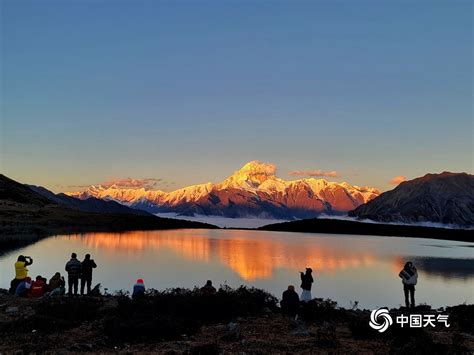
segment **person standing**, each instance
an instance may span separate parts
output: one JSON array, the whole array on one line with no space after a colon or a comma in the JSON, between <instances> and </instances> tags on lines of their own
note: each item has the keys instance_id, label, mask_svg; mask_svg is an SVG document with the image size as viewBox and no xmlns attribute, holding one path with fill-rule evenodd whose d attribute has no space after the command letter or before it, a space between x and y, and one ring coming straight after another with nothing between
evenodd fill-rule
<instances>
[{"instance_id":1,"label":"person standing","mask_svg":"<svg viewBox=\"0 0 474 355\"><path fill-rule=\"evenodd\" d=\"M302 280L301 287L303 290L300 299L300 301L304 302L308 302L312 299L311 290L312 284L314 281L312 275L312 269L310 268L306 268L306 273L300 272L301 282Z\"/></svg>"},{"instance_id":2,"label":"person standing","mask_svg":"<svg viewBox=\"0 0 474 355\"><path fill-rule=\"evenodd\" d=\"M72 296L74 291L74 295L77 295L79 279L81 276L82 269L82 265L80 261L77 259L77 255L76 253L72 253L71 258L67 263L65 267L65 269L68 273L68 284L69 296Z\"/></svg>"},{"instance_id":3,"label":"person standing","mask_svg":"<svg viewBox=\"0 0 474 355\"><path fill-rule=\"evenodd\" d=\"M408 261L404 266L403 270L399 272L399 276L402 280L403 288L404 288L405 304L408 309L411 305L411 309L415 307L415 285L417 284L417 280L418 276L416 268L412 262Z\"/></svg>"},{"instance_id":4,"label":"person standing","mask_svg":"<svg viewBox=\"0 0 474 355\"><path fill-rule=\"evenodd\" d=\"M93 269L97 267L95 261L91 258L90 254L86 254L84 259L82 263L82 267L81 288L81 295L83 295L85 286L87 286L87 294L89 295L91 291L92 277L92 273Z\"/></svg>"}]
</instances>

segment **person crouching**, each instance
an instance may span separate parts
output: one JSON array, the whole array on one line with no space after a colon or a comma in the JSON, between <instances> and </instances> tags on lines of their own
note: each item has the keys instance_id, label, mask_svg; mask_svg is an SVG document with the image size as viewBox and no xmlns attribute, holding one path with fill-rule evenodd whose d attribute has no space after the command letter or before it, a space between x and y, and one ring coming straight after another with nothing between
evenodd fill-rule
<instances>
[{"instance_id":1,"label":"person crouching","mask_svg":"<svg viewBox=\"0 0 474 355\"><path fill-rule=\"evenodd\" d=\"M43 296L44 296L47 291L47 288L46 279L39 275L34 279L36 280L32 282L29 294L28 296L31 298L39 298Z\"/></svg>"},{"instance_id":2,"label":"person crouching","mask_svg":"<svg viewBox=\"0 0 474 355\"><path fill-rule=\"evenodd\" d=\"M281 308L283 313L288 315L292 317L296 316L297 313L300 306L300 302L299 297L293 285L289 285L286 291L283 292L282 297L282 301L280 302Z\"/></svg>"},{"instance_id":3,"label":"person crouching","mask_svg":"<svg viewBox=\"0 0 474 355\"><path fill-rule=\"evenodd\" d=\"M50 296L53 297L60 296L65 294L65 281L64 279L59 272L56 272L51 279L50 279L48 288L50 293Z\"/></svg>"},{"instance_id":4,"label":"person crouching","mask_svg":"<svg viewBox=\"0 0 474 355\"><path fill-rule=\"evenodd\" d=\"M31 279L30 277L26 277L19 283L15 291L15 295L19 297L24 297L24 298L28 297L29 292L31 288Z\"/></svg>"}]
</instances>

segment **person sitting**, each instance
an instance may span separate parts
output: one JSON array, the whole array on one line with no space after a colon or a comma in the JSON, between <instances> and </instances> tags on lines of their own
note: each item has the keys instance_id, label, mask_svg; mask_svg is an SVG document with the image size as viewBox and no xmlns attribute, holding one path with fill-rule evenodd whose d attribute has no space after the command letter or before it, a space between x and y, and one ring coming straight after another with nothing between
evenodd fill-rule
<instances>
[{"instance_id":1,"label":"person sitting","mask_svg":"<svg viewBox=\"0 0 474 355\"><path fill-rule=\"evenodd\" d=\"M15 278L11 281L10 286L9 293L11 294L15 294L17 287L21 281L23 281L28 275L28 271L27 266L31 265L33 263L33 259L31 257L27 256L20 255L15 263Z\"/></svg>"},{"instance_id":2,"label":"person sitting","mask_svg":"<svg viewBox=\"0 0 474 355\"><path fill-rule=\"evenodd\" d=\"M57 296L64 295L65 293L65 281L64 279L59 272L56 272L49 282L48 291L50 292L50 296L54 297Z\"/></svg>"},{"instance_id":3,"label":"person sitting","mask_svg":"<svg viewBox=\"0 0 474 355\"><path fill-rule=\"evenodd\" d=\"M412 307L410 308L415 308L415 285L417 284L417 280L418 276L416 268L413 263L409 261L404 266L403 270L399 272L399 276L402 280L402 283L404 288L405 304L407 308ZM411 303L410 305L409 299L409 295Z\"/></svg>"},{"instance_id":4,"label":"person sitting","mask_svg":"<svg viewBox=\"0 0 474 355\"><path fill-rule=\"evenodd\" d=\"M206 295L213 295L217 292L215 287L213 287L212 282L211 280L207 280L206 284L200 290L201 294Z\"/></svg>"},{"instance_id":5,"label":"person sitting","mask_svg":"<svg viewBox=\"0 0 474 355\"><path fill-rule=\"evenodd\" d=\"M47 288L46 279L39 275L35 278L37 279L31 283L31 286L30 291L28 296L31 298L38 298L43 296L47 292Z\"/></svg>"},{"instance_id":6,"label":"person sitting","mask_svg":"<svg viewBox=\"0 0 474 355\"><path fill-rule=\"evenodd\" d=\"M88 295L94 297L100 297L101 295L101 284L99 283L93 287Z\"/></svg>"},{"instance_id":7,"label":"person sitting","mask_svg":"<svg viewBox=\"0 0 474 355\"><path fill-rule=\"evenodd\" d=\"M20 297L24 297L24 298L28 297L28 294L31 287L31 279L30 277L26 277L19 283L15 291L15 295Z\"/></svg>"},{"instance_id":8,"label":"person sitting","mask_svg":"<svg viewBox=\"0 0 474 355\"><path fill-rule=\"evenodd\" d=\"M281 308L283 313L291 316L295 316L297 313L300 306L300 302L298 294L295 290L294 286L293 285L289 285L286 291L283 292L282 297L282 301L280 302Z\"/></svg>"},{"instance_id":9,"label":"person sitting","mask_svg":"<svg viewBox=\"0 0 474 355\"><path fill-rule=\"evenodd\" d=\"M139 299L144 297L145 295L145 287L143 279L137 279L136 283L133 288L132 299Z\"/></svg>"}]
</instances>

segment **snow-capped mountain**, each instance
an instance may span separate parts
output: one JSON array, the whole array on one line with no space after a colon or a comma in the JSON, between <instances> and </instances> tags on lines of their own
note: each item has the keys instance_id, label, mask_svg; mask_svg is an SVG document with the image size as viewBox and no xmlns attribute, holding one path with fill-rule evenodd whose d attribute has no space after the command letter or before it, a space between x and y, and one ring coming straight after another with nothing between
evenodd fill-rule
<instances>
[{"instance_id":1,"label":"snow-capped mountain","mask_svg":"<svg viewBox=\"0 0 474 355\"><path fill-rule=\"evenodd\" d=\"M340 213L349 211L377 197L380 193L377 189L366 187L353 186L346 183L330 182L324 179L316 179L312 178L287 181L275 176L275 165L253 161L246 164L223 182L216 184L209 183L190 186L170 192L154 190L123 188L113 185L108 187L98 186L91 186L85 191L67 194L83 199L91 197L114 200L132 207L142 209L152 213L165 212L173 212L186 215L213 215L231 217L257 217L291 219L313 217L321 213Z\"/></svg>"}]
</instances>

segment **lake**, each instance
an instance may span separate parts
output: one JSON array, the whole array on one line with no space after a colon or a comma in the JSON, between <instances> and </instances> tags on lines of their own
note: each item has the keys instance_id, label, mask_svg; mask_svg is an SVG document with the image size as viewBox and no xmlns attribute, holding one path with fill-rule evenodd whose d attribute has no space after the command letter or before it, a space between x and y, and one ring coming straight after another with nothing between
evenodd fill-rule
<instances>
[{"instance_id":1,"label":"lake","mask_svg":"<svg viewBox=\"0 0 474 355\"><path fill-rule=\"evenodd\" d=\"M247 285L265 289L278 297L292 283L300 294L299 271L304 271L305 267L312 267L315 280L313 287L313 297L331 298L348 308L354 300L359 302L359 307L372 308L383 306L398 306L404 303L402 284L398 274L406 260L412 260L418 268L419 280L416 290L416 303L427 303L436 307L474 302L474 243L411 238L345 235L315 234L235 230L173 230L168 231L141 231L118 233L93 233L53 236L5 255L0 255L0 287L7 288L14 275L14 263L19 254L33 256L34 264L29 267L31 276L41 275L49 279L57 271L64 272L64 267L72 251L76 252L81 261L86 253L90 253L99 266L94 272L94 283L99 282L111 292L122 289L129 291L137 278L143 278L147 287L159 289L201 286L210 278L216 287L224 283L232 286Z\"/></svg>"}]
</instances>

